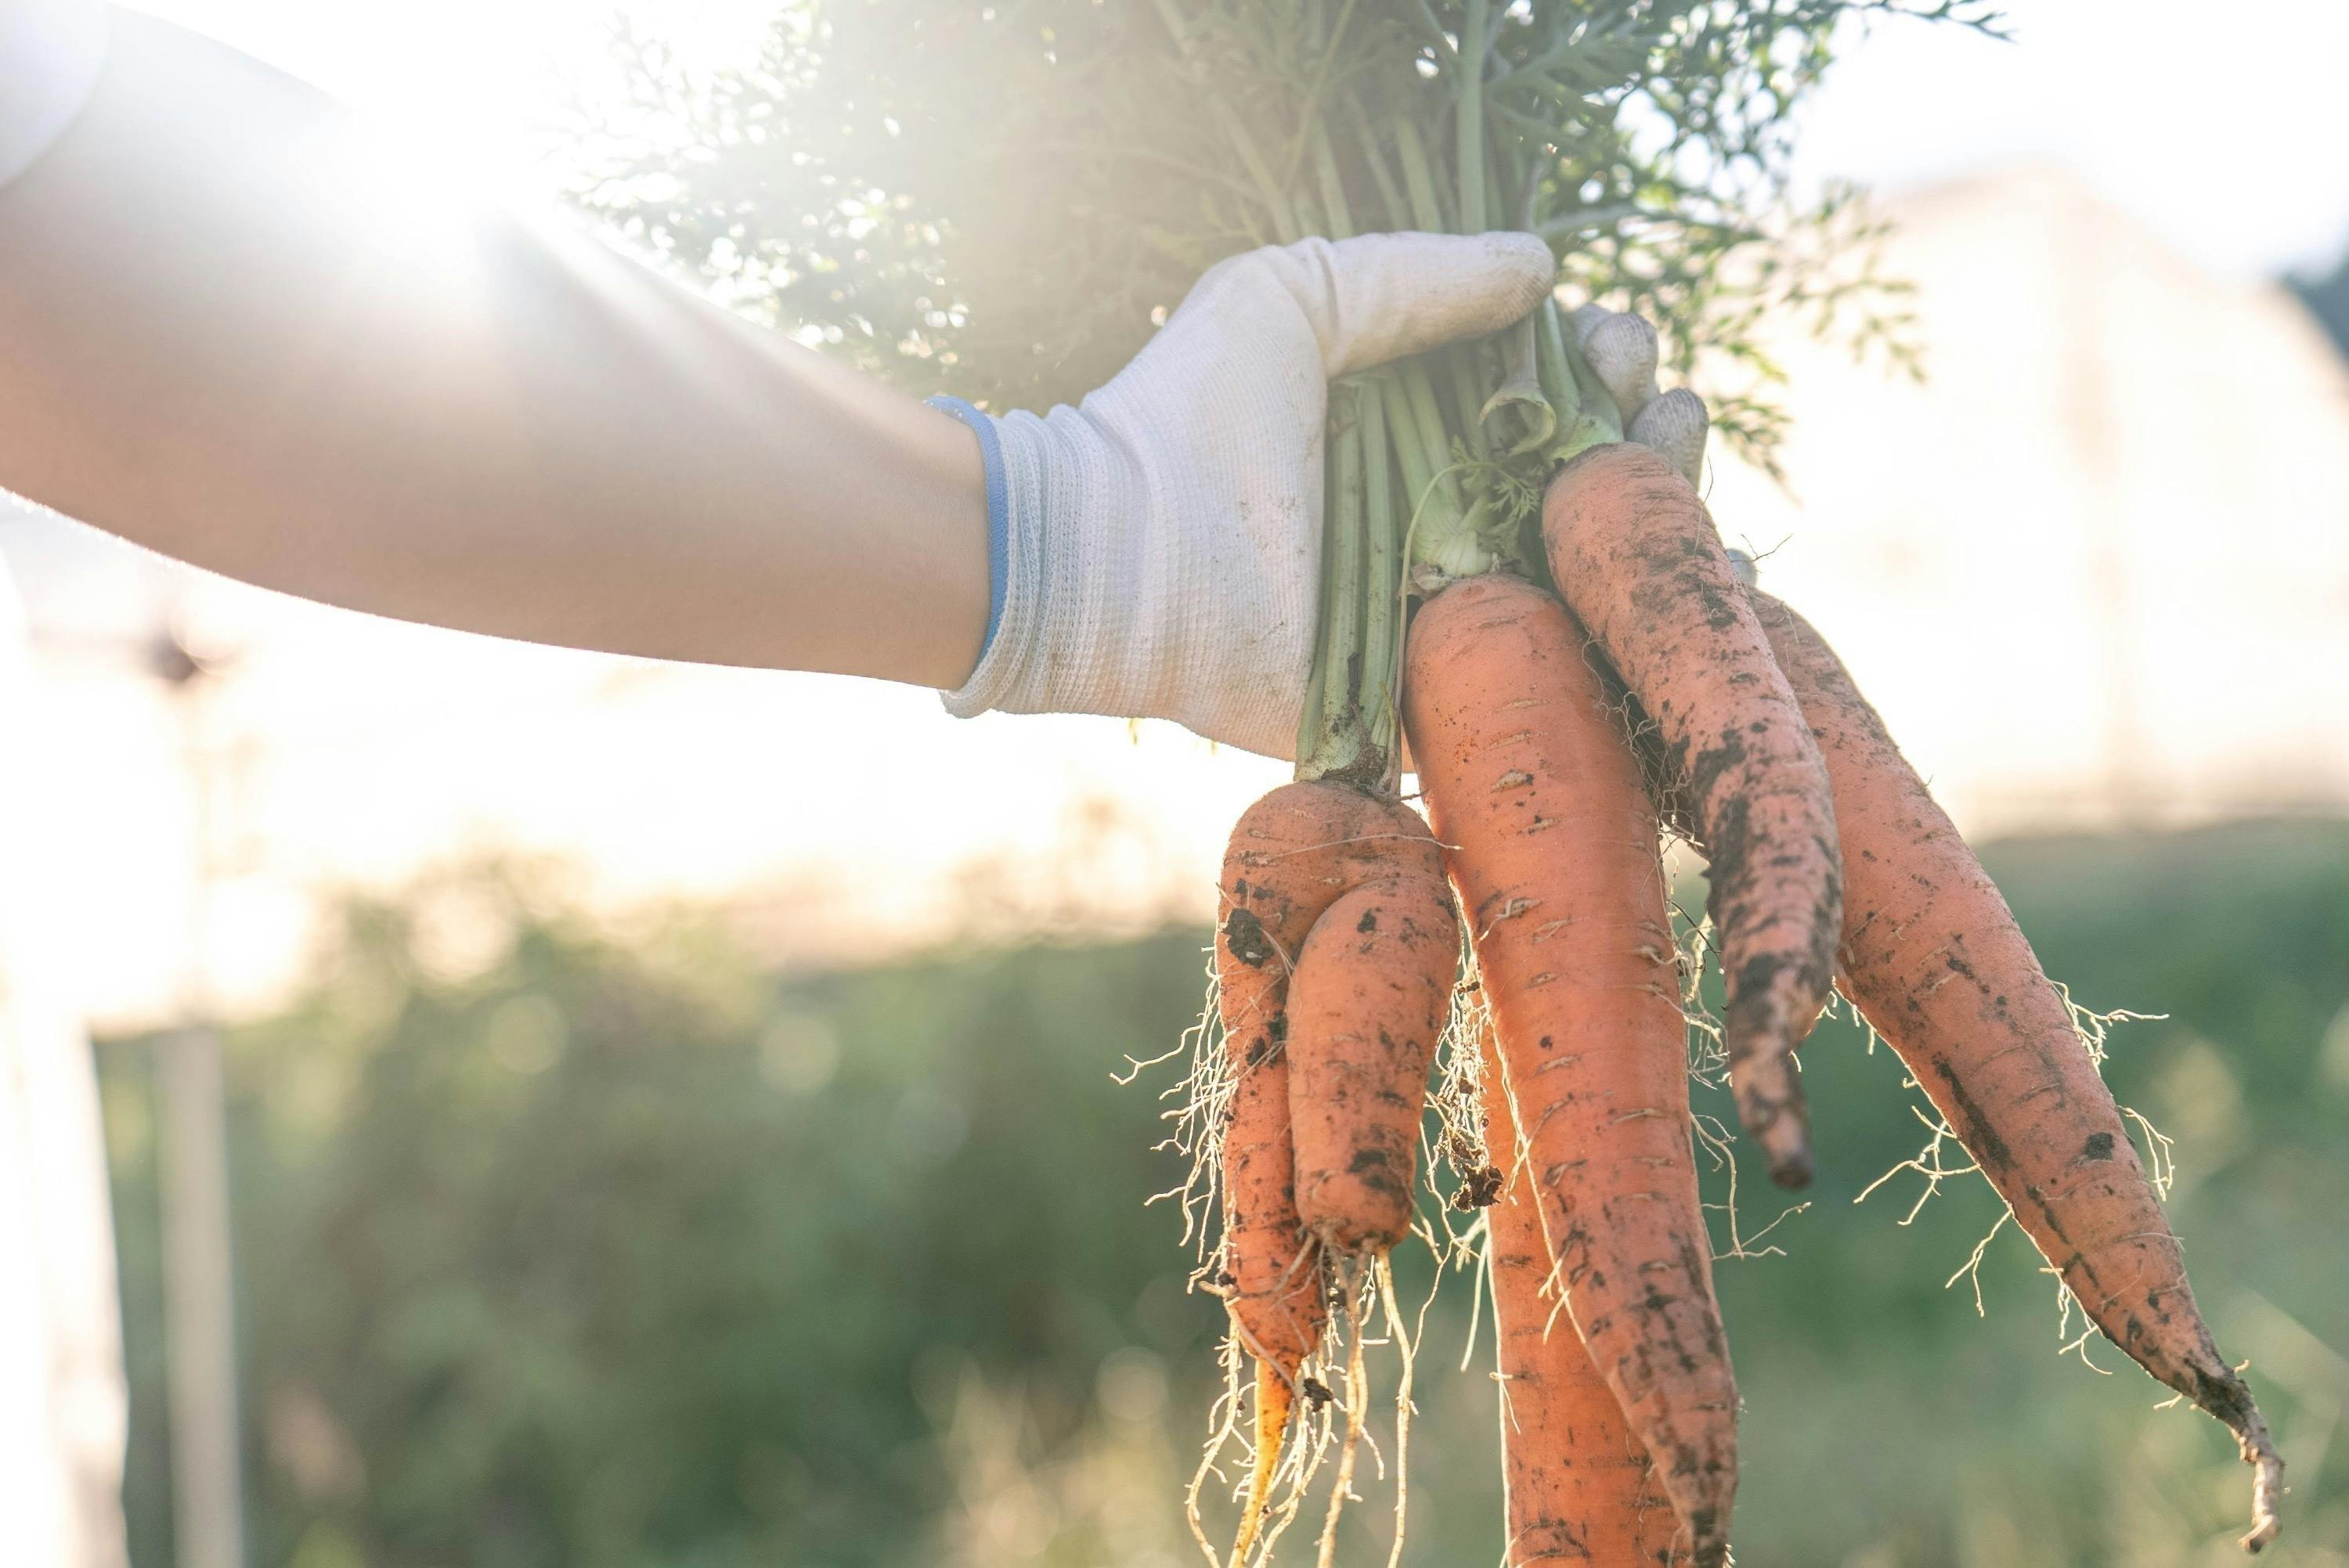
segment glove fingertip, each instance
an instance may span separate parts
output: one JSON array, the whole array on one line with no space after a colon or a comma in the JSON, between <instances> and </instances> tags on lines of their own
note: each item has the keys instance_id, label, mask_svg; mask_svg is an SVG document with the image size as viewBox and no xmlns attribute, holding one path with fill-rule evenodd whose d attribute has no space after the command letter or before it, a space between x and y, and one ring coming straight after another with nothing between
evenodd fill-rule
<instances>
[{"instance_id":1,"label":"glove fingertip","mask_svg":"<svg viewBox=\"0 0 2349 1568\"><path fill-rule=\"evenodd\" d=\"M1597 325L1583 345L1588 362L1615 401L1621 418L1630 422L1657 394L1656 373L1661 355L1657 330L1640 315L1621 313Z\"/></svg>"},{"instance_id":2,"label":"glove fingertip","mask_svg":"<svg viewBox=\"0 0 2349 1568\"><path fill-rule=\"evenodd\" d=\"M1496 263L1515 273L1517 286L1532 295L1534 304L1555 284L1558 265L1547 242L1531 232L1498 231L1480 236L1462 236L1485 242Z\"/></svg>"},{"instance_id":3,"label":"glove fingertip","mask_svg":"<svg viewBox=\"0 0 2349 1568\"><path fill-rule=\"evenodd\" d=\"M1693 486L1701 482L1702 461L1709 431L1709 412L1702 397L1682 387L1651 399L1639 412L1627 433L1629 439L1657 451Z\"/></svg>"},{"instance_id":4,"label":"glove fingertip","mask_svg":"<svg viewBox=\"0 0 2349 1568\"><path fill-rule=\"evenodd\" d=\"M1365 235L1337 242L1326 253L1332 313L1321 337L1330 375L1344 375L1463 338L1500 330L1531 312L1554 286L1557 264L1547 242L1536 234L1498 231L1473 235L1444 235L1414 232Z\"/></svg>"}]
</instances>

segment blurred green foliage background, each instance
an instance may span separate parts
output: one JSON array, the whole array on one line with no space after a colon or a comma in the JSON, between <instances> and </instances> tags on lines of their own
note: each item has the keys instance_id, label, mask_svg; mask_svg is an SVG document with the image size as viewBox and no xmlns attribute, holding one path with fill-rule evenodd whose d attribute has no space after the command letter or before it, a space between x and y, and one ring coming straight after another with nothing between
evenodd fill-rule
<instances>
[{"instance_id":1,"label":"blurred green foliage background","mask_svg":"<svg viewBox=\"0 0 2349 1568\"><path fill-rule=\"evenodd\" d=\"M1196 1560L1179 1508L1215 1387L1218 1304L1187 1293L1179 1213L1144 1202L1179 1176L1154 1142L1172 1063L1121 1087L1112 1070L1166 1049L1200 1007L1204 932L1115 945L949 954L845 974L768 974L689 913L615 934L543 904L526 877L492 870L439 879L397 903L357 904L296 1005L228 1038L252 1541L255 1568L891 1568L915 1564L1164 1568ZM1903 1568L2231 1563L2249 1480L2214 1422L2156 1406L2162 1391L2102 1341L2060 1358L2053 1284L2011 1228L1985 1253L1981 1318L1966 1284L1942 1288L1998 1212L1978 1178L1951 1184L1905 1228L1910 1175L1854 1209L1857 1191L1923 1141L1897 1062L1832 1023L1804 1053L1825 1172L1807 1207L1768 1235L1786 1255L1724 1262L1719 1273L1745 1399L1739 1562ZM2332 1447L2349 1378L2349 823L2251 823L2173 835L2010 841L1986 857L2048 965L2087 1006L2168 1014L2116 1033L2111 1079L2180 1144L2172 1213L2221 1344L2250 1370L2293 1468L2279 1565L2349 1564L2349 1463ZM126 1040L101 1048L135 1398L130 1484L134 1562L171 1563L150 1053ZM1453 1275L1424 1337L1405 1563L1497 1562L1496 1429L1487 1339L1460 1373L1469 1289ZM1389 1489L1372 1477L1349 1525L1343 1561L1384 1562ZM1756 1179L1740 1184L1749 1235L1783 1206Z\"/></svg>"}]
</instances>

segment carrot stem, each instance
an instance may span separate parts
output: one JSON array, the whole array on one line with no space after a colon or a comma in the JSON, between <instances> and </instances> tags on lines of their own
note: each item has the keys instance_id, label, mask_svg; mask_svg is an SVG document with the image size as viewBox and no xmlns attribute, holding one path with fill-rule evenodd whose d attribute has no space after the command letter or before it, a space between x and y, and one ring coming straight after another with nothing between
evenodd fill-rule
<instances>
[{"instance_id":1,"label":"carrot stem","mask_svg":"<svg viewBox=\"0 0 2349 1568\"><path fill-rule=\"evenodd\" d=\"M1489 569L1491 557L1477 539L1475 510L1466 504L1457 478L1455 463L1424 360L1411 360L1398 366L1395 381L1401 395L1389 405L1389 419L1398 431L1396 448L1403 461L1409 497L1406 573L1425 564L1446 577L1469 575Z\"/></svg>"},{"instance_id":2,"label":"carrot stem","mask_svg":"<svg viewBox=\"0 0 2349 1568\"><path fill-rule=\"evenodd\" d=\"M1311 745L1300 748L1295 776L1305 782L1361 771L1364 764L1361 720L1364 532L1363 449L1359 432L1361 403L1365 400L1361 384L1350 381L1332 387L1328 495L1325 503L1325 534L1329 553L1322 573L1330 593L1317 665L1322 673L1318 721ZM1378 758L1375 770L1382 776L1385 760Z\"/></svg>"},{"instance_id":3,"label":"carrot stem","mask_svg":"<svg viewBox=\"0 0 2349 1568\"><path fill-rule=\"evenodd\" d=\"M1484 397L1479 391L1475 344L1461 344L1441 355L1449 370L1450 412L1469 449L1480 459L1490 457L1490 446L1479 417Z\"/></svg>"},{"instance_id":4,"label":"carrot stem","mask_svg":"<svg viewBox=\"0 0 2349 1568\"><path fill-rule=\"evenodd\" d=\"M1410 204L1412 223L1423 231L1441 232L1448 230L1437 195L1431 163L1416 126L1408 118L1394 120L1396 151Z\"/></svg>"},{"instance_id":5,"label":"carrot stem","mask_svg":"<svg viewBox=\"0 0 2349 1568\"><path fill-rule=\"evenodd\" d=\"M1381 150L1374 128L1358 98L1350 97L1347 101L1362 150L1363 161L1381 194L1386 228L1392 230L1408 227L1411 222L1409 204Z\"/></svg>"},{"instance_id":6,"label":"carrot stem","mask_svg":"<svg viewBox=\"0 0 2349 1568\"><path fill-rule=\"evenodd\" d=\"M1326 568L1319 573L1314 658L1300 711L1294 754L1301 778L1306 759L1318 754L1323 743L1322 703L1329 673L1328 639L1333 596L1330 573ZM1334 536L1340 525L1340 514L1328 500L1336 494L1334 452L1340 438L1334 406L1325 422L1324 485L1322 557L1325 563L1334 557Z\"/></svg>"},{"instance_id":7,"label":"carrot stem","mask_svg":"<svg viewBox=\"0 0 2349 1568\"><path fill-rule=\"evenodd\" d=\"M1537 354L1538 376L1560 416L1560 434L1550 454L1557 462L1569 461L1593 447L1624 440L1620 414L1582 355L1572 332L1554 301L1546 303L1541 314Z\"/></svg>"},{"instance_id":8,"label":"carrot stem","mask_svg":"<svg viewBox=\"0 0 2349 1568\"><path fill-rule=\"evenodd\" d=\"M1554 297L1546 301L1537 314L1537 376L1544 391L1558 413L1562 428L1573 420L1578 409L1579 398L1565 348L1566 334L1562 312Z\"/></svg>"},{"instance_id":9,"label":"carrot stem","mask_svg":"<svg viewBox=\"0 0 2349 1568\"><path fill-rule=\"evenodd\" d=\"M1317 119L1311 129L1311 150L1322 208L1328 219L1330 237L1336 239L1350 237L1356 232L1353 216L1344 189L1337 160L1324 123Z\"/></svg>"},{"instance_id":10,"label":"carrot stem","mask_svg":"<svg viewBox=\"0 0 2349 1568\"><path fill-rule=\"evenodd\" d=\"M1489 143L1486 160L1487 208L1495 222L1507 222L1503 214L1522 214L1524 221L1517 223L1519 228L1530 228L1533 186L1523 178L1524 159L1516 142L1488 119L1485 129ZM1519 192L1519 200L1514 206L1508 197L1512 191Z\"/></svg>"},{"instance_id":11,"label":"carrot stem","mask_svg":"<svg viewBox=\"0 0 2349 1568\"><path fill-rule=\"evenodd\" d=\"M1427 449L1419 438L1414 414L1400 367L1382 379L1381 389L1393 447L1404 482L1406 503L1416 509L1433 489L1438 466L1430 462Z\"/></svg>"},{"instance_id":12,"label":"carrot stem","mask_svg":"<svg viewBox=\"0 0 2349 1568\"><path fill-rule=\"evenodd\" d=\"M1402 562L1392 482L1392 461L1382 388L1366 387L1360 400L1357 433L1362 448L1363 509L1366 535L1361 710L1371 748L1381 758L1391 779L1400 758L1395 694L1402 639Z\"/></svg>"},{"instance_id":13,"label":"carrot stem","mask_svg":"<svg viewBox=\"0 0 2349 1568\"><path fill-rule=\"evenodd\" d=\"M1359 437L1361 390L1357 385L1343 389L1347 428L1337 439L1334 544L1332 621L1330 646L1333 678L1324 695L1324 709L1334 728L1341 728L1355 713L1359 697L1362 632L1362 571L1365 550L1363 454Z\"/></svg>"},{"instance_id":14,"label":"carrot stem","mask_svg":"<svg viewBox=\"0 0 2349 1568\"><path fill-rule=\"evenodd\" d=\"M1455 58L1461 74L1457 102L1458 194L1462 232L1475 233L1486 230L1486 183L1485 161L1485 121L1482 95L1486 36L1489 17L1489 0L1468 0Z\"/></svg>"},{"instance_id":15,"label":"carrot stem","mask_svg":"<svg viewBox=\"0 0 2349 1568\"><path fill-rule=\"evenodd\" d=\"M1398 381L1405 396L1413 432L1416 435L1425 461L1429 482L1433 484L1438 514L1424 521L1427 525L1441 526L1447 518L1455 521L1464 514L1465 509L1458 481L1453 471L1454 461L1449 431L1444 422L1426 362L1419 359L1405 362L1399 367ZM1415 509L1423 499L1415 490L1413 500Z\"/></svg>"}]
</instances>

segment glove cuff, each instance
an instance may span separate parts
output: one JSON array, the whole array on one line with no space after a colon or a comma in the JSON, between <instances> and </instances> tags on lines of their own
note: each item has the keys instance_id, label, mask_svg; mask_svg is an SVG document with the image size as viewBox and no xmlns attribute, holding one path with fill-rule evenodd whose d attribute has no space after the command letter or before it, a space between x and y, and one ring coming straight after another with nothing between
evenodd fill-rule
<instances>
[{"instance_id":1,"label":"glove cuff","mask_svg":"<svg viewBox=\"0 0 2349 1568\"><path fill-rule=\"evenodd\" d=\"M1141 694L1119 690L1134 652L1113 600L1135 583L1135 564L1125 557L1139 550L1140 483L1113 444L1081 411L1061 406L1043 417L1023 411L994 418L957 399L933 399L934 404L971 426L979 439L988 479L991 613L980 659L962 686L941 696L947 712L965 718L986 711L1132 713Z\"/></svg>"}]
</instances>

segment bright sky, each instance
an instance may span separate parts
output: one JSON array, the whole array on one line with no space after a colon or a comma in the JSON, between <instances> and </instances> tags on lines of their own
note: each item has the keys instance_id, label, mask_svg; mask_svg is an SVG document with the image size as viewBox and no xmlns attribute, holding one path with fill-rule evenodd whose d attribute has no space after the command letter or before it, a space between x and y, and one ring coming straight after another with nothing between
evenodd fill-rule
<instances>
[{"instance_id":1,"label":"bright sky","mask_svg":"<svg viewBox=\"0 0 2349 1568\"><path fill-rule=\"evenodd\" d=\"M2149 227L2178 253L2215 271L2243 277L2328 268L2349 246L2349 138L2342 134L2342 62L2349 57L2349 7L2333 0L2270 0L2215 8L2205 0L2011 0L2016 43L2003 45L1951 28L1885 22L1841 63L1808 112L1804 151L1811 170L1893 190L2020 159L2045 159L2066 169L2108 203Z\"/></svg>"},{"instance_id":2,"label":"bright sky","mask_svg":"<svg viewBox=\"0 0 2349 1568\"><path fill-rule=\"evenodd\" d=\"M196 630L252 655L224 690L212 748L224 879L214 906L215 974L231 993L264 997L299 954L319 883L402 880L419 864L492 848L579 859L600 901L744 895L781 950L807 954L883 929L920 941L978 923L1000 932L1067 926L1089 889L1121 889L1131 918L1205 912L1216 852L1234 814L1284 770L1159 727L1084 719L948 721L927 692L823 677L667 668L397 626L182 575L79 532L17 527L5 535L45 643L82 870L57 906L95 1007L119 1022L166 1008L184 930L190 805L172 720L151 687L58 650L59 636L142 630L176 598ZM1805 153L1813 178L1852 177L1895 191L2029 157L2057 164L2194 263L2240 280L2324 264L2349 241L2349 139L2337 136L2334 70L2349 52L2349 8L2318 0L2265 6L2266 26L2218 28L2174 0L2021 0L2018 46L1992 44L1945 28L1885 25L1858 45L1810 112ZM534 140L564 77L597 70L613 8L603 0L153 0L144 8L256 53L367 109L420 169L434 156L527 199ZM2069 769L2060 736L1932 731L1934 717L1981 709L1967 692L1941 690L1909 640L1849 619L1829 623L1929 762L2022 748ZM1811 486L1810 533L1772 570L1807 603L1865 604L1883 594L1832 577L1837 565L1867 566L1901 528L1877 499L1905 482L1897 477L1840 504L1857 532L1838 542L1826 487ZM771 7L745 0L636 8L697 63L721 64L753 46ZM1860 428L1887 405L1875 381L1841 387L1819 369L1826 427ZM1955 548L1971 491L1941 486L1954 512L1899 542ZM1970 260L1944 285L1951 299L2011 286ZM2329 496L2282 498L2275 515L2338 515ZM1982 318L1959 308L1949 330L1971 340ZM1838 449L1816 460L1855 474L1861 460ZM1748 521L1771 516L1769 495L1742 501ZM1961 390L1967 360L1957 354L1944 385ZM1863 444L1890 452L1899 430Z\"/></svg>"},{"instance_id":3,"label":"bright sky","mask_svg":"<svg viewBox=\"0 0 2349 1568\"><path fill-rule=\"evenodd\" d=\"M2011 0L2016 44L2004 46L1951 27L1884 21L1849 51L1808 113L1804 152L1808 173L1897 188L2027 156L2054 160L2193 260L2243 277L2327 263L2349 245L2349 138L2341 135L2341 61L2349 58L2349 7L2333 0L2272 0L2215 10L2206 0ZM760 0L688 0L664 5L576 0L146 0L140 7L241 46L384 117L388 124L480 171L485 162L526 168L530 138L562 76L596 70L615 10L632 15L697 63L724 63L754 43L775 7Z\"/></svg>"}]
</instances>

